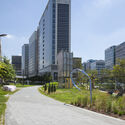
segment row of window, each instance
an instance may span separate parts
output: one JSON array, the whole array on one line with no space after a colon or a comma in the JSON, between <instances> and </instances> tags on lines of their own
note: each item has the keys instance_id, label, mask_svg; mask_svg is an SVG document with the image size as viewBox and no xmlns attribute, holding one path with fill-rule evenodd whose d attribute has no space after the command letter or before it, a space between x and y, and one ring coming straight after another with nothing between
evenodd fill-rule
<instances>
[{"instance_id":1,"label":"row of window","mask_svg":"<svg viewBox=\"0 0 125 125\"><path fill-rule=\"evenodd\" d=\"M52 11L53 15L52 13L53 17L53 21L52 28L52 34L53 32L52 37L52 63L55 64L55 28L56 18L55 20L56 16L56 5L57 4L53 3L53 13Z\"/></svg>"}]
</instances>

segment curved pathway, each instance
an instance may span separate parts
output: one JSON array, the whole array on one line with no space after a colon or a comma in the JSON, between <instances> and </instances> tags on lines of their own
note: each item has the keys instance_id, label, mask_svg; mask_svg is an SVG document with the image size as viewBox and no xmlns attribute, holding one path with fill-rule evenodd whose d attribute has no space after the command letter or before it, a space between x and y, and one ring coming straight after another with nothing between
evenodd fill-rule
<instances>
[{"instance_id":1,"label":"curved pathway","mask_svg":"<svg viewBox=\"0 0 125 125\"><path fill-rule=\"evenodd\" d=\"M19 91L10 97L10 98L7 104L7 108L5 118L5 125L125 125L125 121L107 116L93 112L76 107L68 105L66 105L63 103L56 101L55 100L40 94L38 91L38 87L28 87L30 88L25 88Z\"/></svg>"}]
</instances>

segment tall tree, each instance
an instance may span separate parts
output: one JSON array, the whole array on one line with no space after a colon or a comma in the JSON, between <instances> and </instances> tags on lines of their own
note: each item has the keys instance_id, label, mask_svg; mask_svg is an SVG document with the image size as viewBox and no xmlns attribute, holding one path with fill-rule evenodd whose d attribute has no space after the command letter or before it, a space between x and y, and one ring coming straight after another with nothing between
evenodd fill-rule
<instances>
[{"instance_id":1,"label":"tall tree","mask_svg":"<svg viewBox=\"0 0 125 125\"><path fill-rule=\"evenodd\" d=\"M98 74L97 70L91 70L87 71L87 72L92 82L92 88L94 88L95 84L98 79Z\"/></svg>"},{"instance_id":2,"label":"tall tree","mask_svg":"<svg viewBox=\"0 0 125 125\"><path fill-rule=\"evenodd\" d=\"M117 60L117 65L114 66L113 71L112 70L113 75L115 78L117 82L124 83L125 85L125 59L121 59L123 60Z\"/></svg>"}]
</instances>

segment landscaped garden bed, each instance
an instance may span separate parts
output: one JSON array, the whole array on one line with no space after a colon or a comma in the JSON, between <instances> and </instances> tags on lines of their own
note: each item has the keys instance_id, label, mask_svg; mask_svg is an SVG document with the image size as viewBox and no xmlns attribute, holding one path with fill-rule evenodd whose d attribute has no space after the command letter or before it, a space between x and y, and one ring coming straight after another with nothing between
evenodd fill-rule
<instances>
[{"instance_id":1,"label":"landscaped garden bed","mask_svg":"<svg viewBox=\"0 0 125 125\"><path fill-rule=\"evenodd\" d=\"M42 87L38 90L43 94L60 101L65 103L70 104L83 108L87 109L104 114L119 118L124 119L125 121L125 96L124 96L117 98L116 99L115 95L110 95L107 93L102 92L98 90L93 90L92 105L90 102L90 93L89 91L85 89L81 89L81 91L79 91L76 89L75 88L71 89L57 89L56 92L50 93L48 95L48 91L44 91L44 88Z\"/></svg>"}]
</instances>

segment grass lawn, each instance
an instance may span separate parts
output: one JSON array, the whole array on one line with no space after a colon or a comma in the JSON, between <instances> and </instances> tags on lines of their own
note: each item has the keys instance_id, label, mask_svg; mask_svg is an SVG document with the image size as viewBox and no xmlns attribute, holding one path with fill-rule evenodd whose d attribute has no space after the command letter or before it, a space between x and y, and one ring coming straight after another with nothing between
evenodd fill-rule
<instances>
[{"instance_id":1,"label":"grass lawn","mask_svg":"<svg viewBox=\"0 0 125 125\"><path fill-rule=\"evenodd\" d=\"M70 89L57 89L56 93L53 93L49 94L46 92L43 91L45 90L41 87L40 89L39 87L39 91L43 94L50 97L60 101L66 103L81 107L81 108L85 108L98 112L102 113L107 114L117 115L118 117L121 116L125 118L125 96L123 97L116 98L114 95L110 95L106 93L102 92L101 92L98 90L93 90L93 101L91 105L90 100L90 91L83 89L80 90L82 91L78 91L76 88Z\"/></svg>"},{"instance_id":2,"label":"grass lawn","mask_svg":"<svg viewBox=\"0 0 125 125\"><path fill-rule=\"evenodd\" d=\"M18 88L31 87L34 85L23 85L19 83L15 85L16 84L12 83L9 85L14 85Z\"/></svg>"},{"instance_id":3,"label":"grass lawn","mask_svg":"<svg viewBox=\"0 0 125 125\"><path fill-rule=\"evenodd\" d=\"M6 103L9 97L7 97L5 95L9 94L10 95L13 94L18 91L18 89L15 91L14 92L3 91L0 85L0 125L2 124L4 124L4 114L5 114L5 109L6 109ZM2 117L3 116L3 117ZM2 118L2 119L1 119Z\"/></svg>"}]
</instances>

